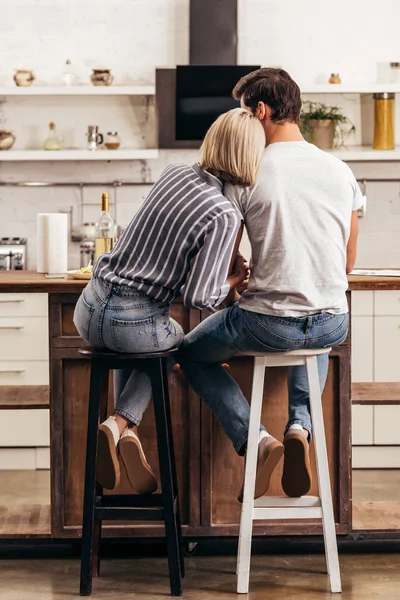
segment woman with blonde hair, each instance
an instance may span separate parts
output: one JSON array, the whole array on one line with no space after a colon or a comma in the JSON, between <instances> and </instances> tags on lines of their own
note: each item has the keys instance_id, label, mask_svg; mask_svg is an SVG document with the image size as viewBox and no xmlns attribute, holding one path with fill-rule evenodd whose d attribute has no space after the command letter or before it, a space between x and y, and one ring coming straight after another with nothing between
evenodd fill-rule
<instances>
[{"instance_id":1,"label":"woman with blonde hair","mask_svg":"<svg viewBox=\"0 0 400 600\"><path fill-rule=\"evenodd\" d=\"M184 336L181 326L169 316L171 303L180 297L188 308L216 310L224 301L228 301L236 287L245 277L244 259L236 254L241 219L236 210L223 194L223 186L225 182L250 186L255 183L265 144L264 131L257 118L245 110L238 108L221 115L210 128L201 147L199 164L172 164L165 169L112 251L101 256L94 267L92 279L82 293L75 308L74 322L80 335L92 346L121 352L140 353L163 351L180 345ZM120 478L119 458L124 463L131 486L138 493L154 492L157 486L153 471L147 462L136 430L151 399L151 387L148 375L137 368L115 371L115 411L99 428L98 482L105 488L112 489L118 485Z\"/></svg>"}]
</instances>

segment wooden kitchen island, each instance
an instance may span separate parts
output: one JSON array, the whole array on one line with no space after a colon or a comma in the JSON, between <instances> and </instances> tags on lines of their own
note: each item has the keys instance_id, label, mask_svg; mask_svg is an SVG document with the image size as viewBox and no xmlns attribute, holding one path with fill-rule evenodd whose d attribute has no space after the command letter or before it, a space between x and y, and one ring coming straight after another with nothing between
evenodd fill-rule
<instances>
[{"instance_id":1,"label":"wooden kitchen island","mask_svg":"<svg viewBox=\"0 0 400 600\"><path fill-rule=\"evenodd\" d=\"M51 538L80 538L83 494L89 378L89 362L78 353L85 344L78 335L73 324L73 311L84 281L47 279L33 271L0 273L0 293L48 293L50 380L50 388L46 399L46 390L25 389L0 386L0 406L22 408L50 406L51 444ZM236 497L243 478L243 459L237 456L229 441L208 409L189 388L178 368L170 377L170 389L184 536L194 538L237 535L240 510ZM327 435L327 442L337 533L345 536L351 533L351 460L350 335L344 344L332 351L327 385L323 395L323 405ZM272 434L281 439L287 416L286 370L278 368L268 370L264 395L263 422ZM309 536L323 533L319 523L275 522L268 524L261 521L254 524L254 535L288 535ZM113 522L104 526L104 537L157 537L163 534L161 524L127 524ZM252 359L248 357L236 357L226 367L238 382L246 397L251 397ZM150 407L140 427L140 436L150 464L157 470L157 454L153 413ZM187 309L181 302L172 305L172 315L188 333L208 314ZM275 472L269 493L281 495L281 465ZM366 285L366 278L351 278L351 286ZM400 287L400 280L389 279L387 285ZM311 493L317 494L315 468L313 461L314 482ZM126 482L122 482L115 493L127 491Z\"/></svg>"}]
</instances>

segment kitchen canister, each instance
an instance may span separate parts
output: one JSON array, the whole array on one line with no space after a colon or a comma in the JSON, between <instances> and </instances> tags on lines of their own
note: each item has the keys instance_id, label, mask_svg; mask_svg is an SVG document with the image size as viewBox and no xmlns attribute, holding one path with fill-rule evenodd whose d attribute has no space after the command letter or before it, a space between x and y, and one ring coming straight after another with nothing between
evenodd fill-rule
<instances>
[{"instance_id":1,"label":"kitchen canister","mask_svg":"<svg viewBox=\"0 0 400 600\"><path fill-rule=\"evenodd\" d=\"M377 150L389 150L394 149L395 145L394 134L394 123L395 93L377 93L373 95L374 103L374 131L373 148Z\"/></svg>"}]
</instances>

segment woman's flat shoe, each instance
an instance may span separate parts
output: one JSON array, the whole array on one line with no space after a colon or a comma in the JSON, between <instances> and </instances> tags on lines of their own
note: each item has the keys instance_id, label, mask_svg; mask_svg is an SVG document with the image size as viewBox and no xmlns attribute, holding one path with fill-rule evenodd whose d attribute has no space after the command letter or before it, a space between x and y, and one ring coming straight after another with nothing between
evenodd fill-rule
<instances>
[{"instance_id":1,"label":"woman's flat shoe","mask_svg":"<svg viewBox=\"0 0 400 600\"><path fill-rule=\"evenodd\" d=\"M111 490L118 486L120 479L120 469L117 451L117 447L119 439L119 429L114 417L110 417L100 425L98 431L98 445L97 468L96 474L97 482L104 488Z\"/></svg>"},{"instance_id":2,"label":"woman's flat shoe","mask_svg":"<svg viewBox=\"0 0 400 600\"><path fill-rule=\"evenodd\" d=\"M126 430L121 437L119 443L119 451L120 459L124 466L127 474L128 480L132 488L139 494L149 494L155 492L158 486L155 475L151 467L147 461L139 438L132 430Z\"/></svg>"}]
</instances>

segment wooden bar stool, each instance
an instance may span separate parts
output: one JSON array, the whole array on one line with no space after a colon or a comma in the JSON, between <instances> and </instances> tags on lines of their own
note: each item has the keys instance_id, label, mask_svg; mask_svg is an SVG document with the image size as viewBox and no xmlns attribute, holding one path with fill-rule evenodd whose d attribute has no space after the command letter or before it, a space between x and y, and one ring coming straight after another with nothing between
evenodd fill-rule
<instances>
[{"instance_id":1,"label":"wooden bar stool","mask_svg":"<svg viewBox=\"0 0 400 600\"><path fill-rule=\"evenodd\" d=\"M167 546L171 595L176 596L182 595L181 579L184 575L184 563L175 459L168 387L167 358L175 356L176 349L156 353L140 354L125 354L88 348L80 350L80 354L91 360L90 389L88 412L87 445L84 497L80 589L80 595L87 596L91 594L92 586L92 576L99 576L100 566L100 545L102 520L135 520L164 521ZM145 495L103 495L103 489L96 481L97 445L97 437L99 421L104 421L107 416L108 386L110 370L137 366L138 361L146 361L146 369L150 377L152 385L157 437L162 493Z\"/></svg>"},{"instance_id":2,"label":"wooden bar stool","mask_svg":"<svg viewBox=\"0 0 400 600\"><path fill-rule=\"evenodd\" d=\"M322 519L327 569L330 579L331 593L341 593L341 580L331 491L319 379L318 375L317 356L329 353L331 348L303 350L281 353L255 354L250 419L245 470L244 495L241 516L237 564L237 593L247 593L249 588L250 562L253 520L297 519ZM265 496L255 500L254 496L258 446L265 373L267 367L294 366L305 365L307 373L318 479L319 497L305 496L300 498L274 497Z\"/></svg>"}]
</instances>

